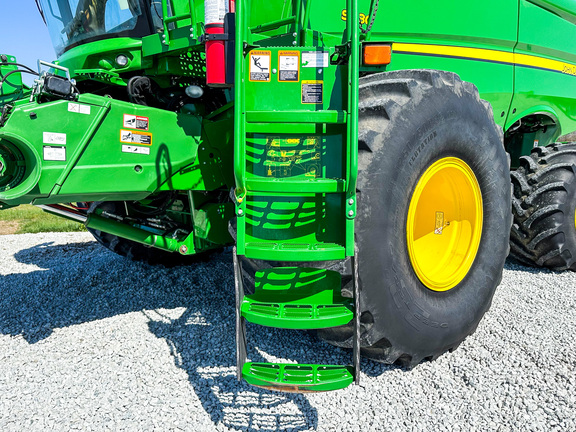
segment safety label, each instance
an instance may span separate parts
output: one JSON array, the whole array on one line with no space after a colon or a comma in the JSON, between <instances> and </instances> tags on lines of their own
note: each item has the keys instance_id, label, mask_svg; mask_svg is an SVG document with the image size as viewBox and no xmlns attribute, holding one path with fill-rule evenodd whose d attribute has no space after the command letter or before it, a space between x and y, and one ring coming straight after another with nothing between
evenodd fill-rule
<instances>
[{"instance_id":1,"label":"safety label","mask_svg":"<svg viewBox=\"0 0 576 432\"><path fill-rule=\"evenodd\" d=\"M144 147L128 145L122 145L122 152L127 153L140 154L149 155L150 153L150 147Z\"/></svg>"},{"instance_id":2,"label":"safety label","mask_svg":"<svg viewBox=\"0 0 576 432\"><path fill-rule=\"evenodd\" d=\"M279 73L278 77L279 81L295 82L299 81L299 72L300 64L299 57L300 59L299 51L279 51Z\"/></svg>"},{"instance_id":3,"label":"safety label","mask_svg":"<svg viewBox=\"0 0 576 432\"><path fill-rule=\"evenodd\" d=\"M311 68L323 68L329 66L329 53L326 51L307 51L302 53L302 67Z\"/></svg>"},{"instance_id":4,"label":"safety label","mask_svg":"<svg viewBox=\"0 0 576 432\"><path fill-rule=\"evenodd\" d=\"M149 117L138 116L134 115L124 114L123 121L123 127L135 129L149 131Z\"/></svg>"},{"instance_id":5,"label":"safety label","mask_svg":"<svg viewBox=\"0 0 576 432\"><path fill-rule=\"evenodd\" d=\"M442 235L444 227L444 213L442 212L436 212L435 223L435 227L434 234L438 235Z\"/></svg>"},{"instance_id":6,"label":"safety label","mask_svg":"<svg viewBox=\"0 0 576 432\"><path fill-rule=\"evenodd\" d=\"M52 144L65 145L66 143L66 134L64 133L57 133L43 132L43 143L48 144Z\"/></svg>"},{"instance_id":7,"label":"safety label","mask_svg":"<svg viewBox=\"0 0 576 432\"><path fill-rule=\"evenodd\" d=\"M66 161L66 148L61 146L43 146L43 161Z\"/></svg>"},{"instance_id":8,"label":"safety label","mask_svg":"<svg viewBox=\"0 0 576 432\"><path fill-rule=\"evenodd\" d=\"M91 111L91 107L88 105L84 105L76 103L69 103L68 106L68 111L71 112L90 115Z\"/></svg>"},{"instance_id":9,"label":"safety label","mask_svg":"<svg viewBox=\"0 0 576 432\"><path fill-rule=\"evenodd\" d=\"M311 81L302 81L302 104L323 104L323 81L309 80Z\"/></svg>"},{"instance_id":10,"label":"safety label","mask_svg":"<svg viewBox=\"0 0 576 432\"><path fill-rule=\"evenodd\" d=\"M250 56L250 74L249 81L262 81L266 82L270 81L270 75L271 53L270 51L251 51Z\"/></svg>"},{"instance_id":11,"label":"safety label","mask_svg":"<svg viewBox=\"0 0 576 432\"><path fill-rule=\"evenodd\" d=\"M131 131L125 130L120 130L120 141L124 143L148 145L152 145L152 135L151 133Z\"/></svg>"}]
</instances>

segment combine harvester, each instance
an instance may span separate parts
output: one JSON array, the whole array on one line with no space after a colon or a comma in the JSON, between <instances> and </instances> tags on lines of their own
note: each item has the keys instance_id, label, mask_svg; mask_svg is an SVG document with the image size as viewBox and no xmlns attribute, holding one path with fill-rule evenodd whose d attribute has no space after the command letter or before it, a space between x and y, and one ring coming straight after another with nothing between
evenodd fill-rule
<instances>
[{"instance_id":1,"label":"combine harvester","mask_svg":"<svg viewBox=\"0 0 576 432\"><path fill-rule=\"evenodd\" d=\"M561 134L576 130L576 5L570 0L484 0L455 8L455 1L315 0L38 0L59 58L53 63L39 62L37 70L22 66L10 54L0 57L0 201L2 209L30 202L51 213L82 222L102 245L125 257L152 262L189 258L234 244L238 377L258 386L285 391L319 391L343 388L359 378L360 356L410 367L454 349L474 330L489 307L511 245L513 255L524 262L559 270L576 270L576 144L553 144ZM315 330L328 343L353 349L351 365L248 363L246 322L272 327ZM22 72L39 74L32 89L22 84Z\"/></svg>"}]
</instances>

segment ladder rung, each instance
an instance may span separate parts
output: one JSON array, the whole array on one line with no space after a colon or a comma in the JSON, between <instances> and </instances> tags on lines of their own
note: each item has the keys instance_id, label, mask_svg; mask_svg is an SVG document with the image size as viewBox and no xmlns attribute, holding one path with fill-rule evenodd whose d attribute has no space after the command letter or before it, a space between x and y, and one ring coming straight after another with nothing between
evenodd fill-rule
<instances>
[{"instance_id":1,"label":"ladder rung","mask_svg":"<svg viewBox=\"0 0 576 432\"><path fill-rule=\"evenodd\" d=\"M284 19L274 21L264 24L259 25L254 27L251 27L250 30L253 33L258 33L276 29L282 26L290 24L294 24L296 21L296 16L292 16Z\"/></svg>"},{"instance_id":2,"label":"ladder rung","mask_svg":"<svg viewBox=\"0 0 576 432\"><path fill-rule=\"evenodd\" d=\"M346 189L346 181L342 179L328 179L324 178L314 179L267 178L255 179L257 178L250 178L246 180L247 190L252 192L273 193L281 193L285 192L296 193L343 193Z\"/></svg>"},{"instance_id":3,"label":"ladder rung","mask_svg":"<svg viewBox=\"0 0 576 432\"><path fill-rule=\"evenodd\" d=\"M253 363L245 363L242 369L242 374L245 380L250 384L279 391L288 391L297 392L338 390L346 387L352 383L354 379L354 368L350 366L299 364L261 363Z\"/></svg>"},{"instance_id":4,"label":"ladder rung","mask_svg":"<svg viewBox=\"0 0 576 432\"><path fill-rule=\"evenodd\" d=\"M245 254L246 258L276 261L291 261L298 262L338 260L345 259L346 255L344 246L333 243L317 243L313 244L307 243L301 243L279 242L250 241L245 244Z\"/></svg>"},{"instance_id":5,"label":"ladder rung","mask_svg":"<svg viewBox=\"0 0 576 432\"><path fill-rule=\"evenodd\" d=\"M321 123L344 124L346 123L347 114L346 111L334 110L309 111L301 110L296 110L294 111L250 111L246 112L246 121L249 123Z\"/></svg>"}]
</instances>

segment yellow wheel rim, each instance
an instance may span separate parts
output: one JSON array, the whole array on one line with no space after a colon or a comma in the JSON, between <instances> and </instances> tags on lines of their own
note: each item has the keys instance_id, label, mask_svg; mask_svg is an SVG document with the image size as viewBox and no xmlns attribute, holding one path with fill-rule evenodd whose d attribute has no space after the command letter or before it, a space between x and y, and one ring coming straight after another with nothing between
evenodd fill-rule
<instances>
[{"instance_id":1,"label":"yellow wheel rim","mask_svg":"<svg viewBox=\"0 0 576 432\"><path fill-rule=\"evenodd\" d=\"M483 219L483 210L480 186L473 171L463 160L453 157L448 157L439 160L430 166L421 177L414 191L409 207L407 221L407 242L410 259L415 272L424 285L433 291L446 291L452 289L462 281L469 271L477 254L481 238Z\"/></svg>"}]
</instances>

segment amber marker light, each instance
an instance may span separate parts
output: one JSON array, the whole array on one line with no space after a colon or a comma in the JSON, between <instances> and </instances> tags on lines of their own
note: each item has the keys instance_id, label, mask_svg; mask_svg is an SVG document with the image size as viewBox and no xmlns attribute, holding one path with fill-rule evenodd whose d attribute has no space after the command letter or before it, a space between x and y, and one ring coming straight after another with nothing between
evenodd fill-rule
<instances>
[{"instance_id":1,"label":"amber marker light","mask_svg":"<svg viewBox=\"0 0 576 432\"><path fill-rule=\"evenodd\" d=\"M364 65L371 65L375 66L382 65L388 65L391 61L392 48L391 45L377 44L364 44L364 50L363 61Z\"/></svg>"}]
</instances>

